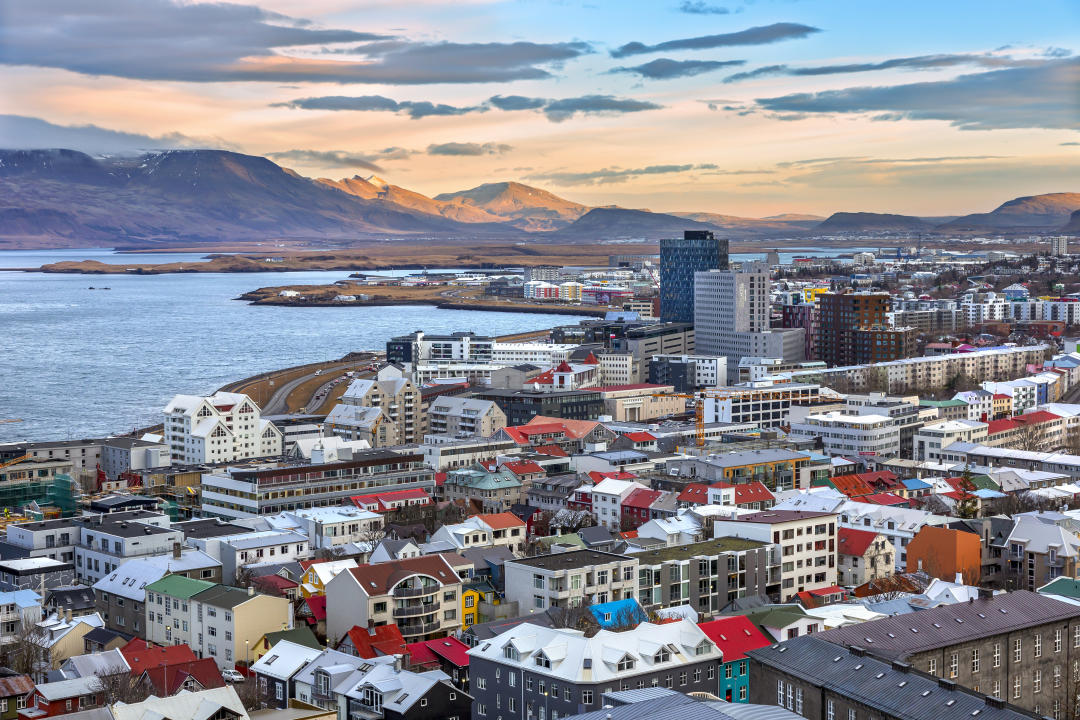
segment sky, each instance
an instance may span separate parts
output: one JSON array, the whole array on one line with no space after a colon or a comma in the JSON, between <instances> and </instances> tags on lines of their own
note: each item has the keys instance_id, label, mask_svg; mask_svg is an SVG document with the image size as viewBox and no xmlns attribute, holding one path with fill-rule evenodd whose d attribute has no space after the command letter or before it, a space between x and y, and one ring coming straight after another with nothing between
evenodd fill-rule
<instances>
[{"instance_id":1,"label":"sky","mask_svg":"<svg viewBox=\"0 0 1080 720\"><path fill-rule=\"evenodd\" d=\"M861 210L935 216L988 211L1014 196L1080 190L1080 8L1076 0L909 0L903 3L826 0L244 0L233 3L156 0L0 0L0 148L66 147L96 154L129 154L165 148L217 148L264 156L311 177L377 176L429 196L504 180L520 181L586 204L752 216Z\"/></svg>"}]
</instances>

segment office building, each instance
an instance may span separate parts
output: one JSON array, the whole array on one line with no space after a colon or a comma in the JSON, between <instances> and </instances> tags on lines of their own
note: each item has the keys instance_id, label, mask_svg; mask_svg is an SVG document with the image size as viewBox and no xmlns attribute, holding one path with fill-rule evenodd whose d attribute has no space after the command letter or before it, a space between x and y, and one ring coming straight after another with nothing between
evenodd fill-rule
<instances>
[{"instance_id":1,"label":"office building","mask_svg":"<svg viewBox=\"0 0 1080 720\"><path fill-rule=\"evenodd\" d=\"M715 238L711 231L684 231L684 238L662 239L660 243L660 285L661 319L666 322L694 323L695 273L712 270L726 270L728 266L728 240Z\"/></svg>"},{"instance_id":2,"label":"office building","mask_svg":"<svg viewBox=\"0 0 1080 720\"><path fill-rule=\"evenodd\" d=\"M888 322L890 297L887 293L867 292L849 292L845 293L823 293L817 296L819 311L818 334L818 357L829 366L842 366L888 362L907 357L914 352L914 331L909 328L891 328Z\"/></svg>"}]
</instances>

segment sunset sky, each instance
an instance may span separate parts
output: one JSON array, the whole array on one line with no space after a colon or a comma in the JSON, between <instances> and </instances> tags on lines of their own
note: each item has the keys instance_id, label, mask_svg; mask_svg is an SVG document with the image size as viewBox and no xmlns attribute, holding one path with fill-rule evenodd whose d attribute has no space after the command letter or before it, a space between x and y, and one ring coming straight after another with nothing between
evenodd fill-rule
<instances>
[{"instance_id":1,"label":"sunset sky","mask_svg":"<svg viewBox=\"0 0 1080 720\"><path fill-rule=\"evenodd\" d=\"M500 180L519 180L582 203L753 216L857 210L938 215L986 211L1015 196L1080 189L1080 4L1075 0L946 0L888 3L863 0L358 0L242 0L234 4L140 0L0 0L0 147L68 147L94 153L133 153L148 149L212 147L264 155L305 175L337 178L376 173L390 182L431 195Z\"/></svg>"}]
</instances>

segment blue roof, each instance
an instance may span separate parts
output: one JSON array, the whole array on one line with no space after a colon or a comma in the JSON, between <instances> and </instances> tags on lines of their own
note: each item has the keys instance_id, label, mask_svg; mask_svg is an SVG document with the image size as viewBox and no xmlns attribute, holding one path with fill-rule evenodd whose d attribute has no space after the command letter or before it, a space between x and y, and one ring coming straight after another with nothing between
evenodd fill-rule
<instances>
[{"instance_id":1,"label":"blue roof","mask_svg":"<svg viewBox=\"0 0 1080 720\"><path fill-rule=\"evenodd\" d=\"M998 499L1007 497L1004 493L989 489L977 489L972 494L981 499Z\"/></svg>"},{"instance_id":2,"label":"blue roof","mask_svg":"<svg viewBox=\"0 0 1080 720\"><path fill-rule=\"evenodd\" d=\"M616 601L591 605L589 609L600 626L605 629L624 624L628 621L635 622L643 622L647 620L648 616L635 598Z\"/></svg>"},{"instance_id":3,"label":"blue roof","mask_svg":"<svg viewBox=\"0 0 1080 720\"><path fill-rule=\"evenodd\" d=\"M907 479L901 480L901 483L909 490L917 490L930 489L932 486L924 481L916 478Z\"/></svg>"},{"instance_id":4,"label":"blue roof","mask_svg":"<svg viewBox=\"0 0 1080 720\"><path fill-rule=\"evenodd\" d=\"M622 450L618 451L604 451L591 454L595 457L606 460L644 460L648 459L648 455L639 451L631 450Z\"/></svg>"},{"instance_id":5,"label":"blue roof","mask_svg":"<svg viewBox=\"0 0 1080 720\"><path fill-rule=\"evenodd\" d=\"M24 589L23 590L0 592L0 604L4 605L9 604L13 604L21 608L27 608L41 605L42 599L35 591Z\"/></svg>"}]
</instances>

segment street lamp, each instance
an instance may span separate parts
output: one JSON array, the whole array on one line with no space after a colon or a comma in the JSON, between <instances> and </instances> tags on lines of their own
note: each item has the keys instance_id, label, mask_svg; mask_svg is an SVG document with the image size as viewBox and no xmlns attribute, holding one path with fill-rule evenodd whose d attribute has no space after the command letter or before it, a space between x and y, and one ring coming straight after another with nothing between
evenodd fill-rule
<instances>
[{"instance_id":1,"label":"street lamp","mask_svg":"<svg viewBox=\"0 0 1080 720\"><path fill-rule=\"evenodd\" d=\"M249 648L250 640L245 638L245 662L246 668L250 669L250 663Z\"/></svg>"}]
</instances>

